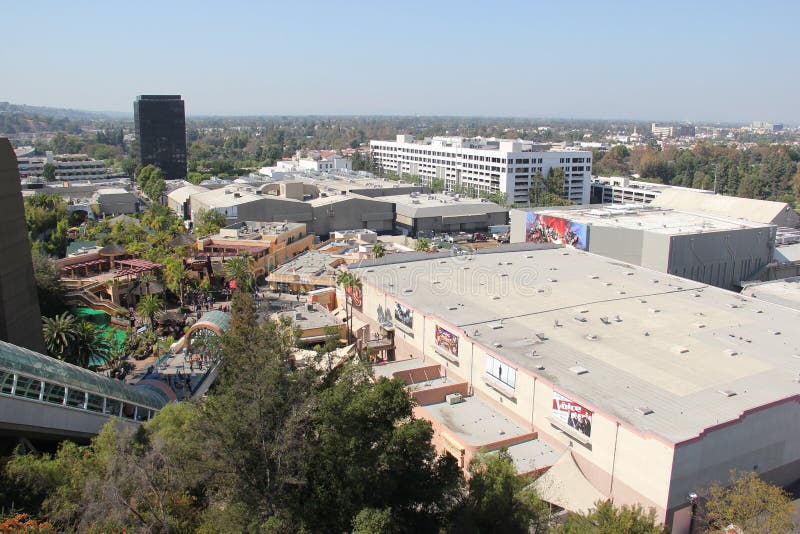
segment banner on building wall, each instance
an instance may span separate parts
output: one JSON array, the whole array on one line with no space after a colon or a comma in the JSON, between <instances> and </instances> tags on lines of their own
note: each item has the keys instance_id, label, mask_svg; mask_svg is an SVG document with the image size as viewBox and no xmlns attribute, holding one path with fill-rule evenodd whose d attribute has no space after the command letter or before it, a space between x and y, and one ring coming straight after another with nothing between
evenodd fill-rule
<instances>
[{"instance_id":1,"label":"banner on building wall","mask_svg":"<svg viewBox=\"0 0 800 534\"><path fill-rule=\"evenodd\" d=\"M556 392L553 392L553 407L552 416L578 431L587 437L591 437L592 417L593 413L578 403Z\"/></svg>"},{"instance_id":2,"label":"banner on building wall","mask_svg":"<svg viewBox=\"0 0 800 534\"><path fill-rule=\"evenodd\" d=\"M566 244L582 250L587 250L588 246L588 229L586 225L570 221L564 218L549 216L530 212L526 214L526 242L543 243Z\"/></svg>"},{"instance_id":3,"label":"banner on building wall","mask_svg":"<svg viewBox=\"0 0 800 534\"><path fill-rule=\"evenodd\" d=\"M438 347L451 354L456 357L458 357L458 343L459 339L458 336L452 333L438 325L437 324L435 332L435 342Z\"/></svg>"},{"instance_id":4,"label":"banner on building wall","mask_svg":"<svg viewBox=\"0 0 800 534\"><path fill-rule=\"evenodd\" d=\"M361 286L348 286L344 288L346 293L351 299L352 305L361 312L363 301L363 295Z\"/></svg>"},{"instance_id":5,"label":"banner on building wall","mask_svg":"<svg viewBox=\"0 0 800 534\"><path fill-rule=\"evenodd\" d=\"M410 329L413 329L413 310L404 306L398 302L395 303L394 317L397 322L405 326Z\"/></svg>"}]
</instances>

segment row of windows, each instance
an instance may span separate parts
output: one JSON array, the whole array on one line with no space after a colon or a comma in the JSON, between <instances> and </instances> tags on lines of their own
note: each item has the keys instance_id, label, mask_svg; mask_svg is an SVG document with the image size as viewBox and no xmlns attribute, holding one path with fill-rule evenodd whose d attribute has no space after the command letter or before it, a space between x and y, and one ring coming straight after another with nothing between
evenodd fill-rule
<instances>
[{"instance_id":1,"label":"row of windows","mask_svg":"<svg viewBox=\"0 0 800 534\"><path fill-rule=\"evenodd\" d=\"M100 413L116 416L131 420L144 421L151 418L154 411L148 408L127 403L114 399L57 384L46 382L39 379L0 369L0 394L18 397Z\"/></svg>"}]
</instances>

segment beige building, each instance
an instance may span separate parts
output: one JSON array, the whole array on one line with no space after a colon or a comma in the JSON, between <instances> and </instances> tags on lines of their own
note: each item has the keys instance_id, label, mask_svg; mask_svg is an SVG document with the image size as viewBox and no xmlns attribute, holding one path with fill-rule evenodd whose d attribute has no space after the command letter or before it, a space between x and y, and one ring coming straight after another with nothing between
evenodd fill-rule
<instances>
[{"instance_id":1,"label":"beige building","mask_svg":"<svg viewBox=\"0 0 800 534\"><path fill-rule=\"evenodd\" d=\"M554 467L540 491L546 499L566 509L585 509L598 497L612 497L617 505L637 503L656 509L658 519L673 525L673 532L689 532L690 492L700 493L714 481L727 481L730 469L753 471L773 482L787 484L800 478L800 343L793 333L800 318L799 312L714 287L562 246L524 244L483 251L471 256L408 254L349 268L362 282L362 298L354 319L394 338L394 347L386 353L407 366L394 373L415 392L437 387L440 394L424 396L417 413L433 420L439 447L464 461L478 444L508 445L512 454L526 454L534 471Z\"/></svg>"}]
</instances>

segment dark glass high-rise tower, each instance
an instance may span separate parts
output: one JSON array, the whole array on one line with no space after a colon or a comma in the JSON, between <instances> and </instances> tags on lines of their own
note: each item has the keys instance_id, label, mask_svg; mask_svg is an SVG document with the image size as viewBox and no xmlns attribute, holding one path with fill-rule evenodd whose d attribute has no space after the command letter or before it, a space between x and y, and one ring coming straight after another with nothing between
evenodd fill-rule
<instances>
[{"instance_id":1,"label":"dark glass high-rise tower","mask_svg":"<svg viewBox=\"0 0 800 534\"><path fill-rule=\"evenodd\" d=\"M139 147L139 158L142 165L152 164L162 169L166 179L176 179L185 178L187 173L187 158L185 116L184 102L180 95L139 95L134 102L134 110L135 132Z\"/></svg>"}]
</instances>

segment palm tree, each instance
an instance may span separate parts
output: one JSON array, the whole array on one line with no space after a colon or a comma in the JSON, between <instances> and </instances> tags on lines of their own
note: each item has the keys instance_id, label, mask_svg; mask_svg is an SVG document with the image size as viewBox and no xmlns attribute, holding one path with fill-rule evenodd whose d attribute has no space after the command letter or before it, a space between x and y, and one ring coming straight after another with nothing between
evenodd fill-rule
<instances>
[{"instance_id":1,"label":"palm tree","mask_svg":"<svg viewBox=\"0 0 800 534\"><path fill-rule=\"evenodd\" d=\"M347 333L348 337L348 345L351 341L352 318L353 298L353 293L356 288L361 288L361 282L354 274L348 271L341 271L337 276L336 283L344 288L345 292L346 315L348 323Z\"/></svg>"},{"instance_id":2,"label":"palm tree","mask_svg":"<svg viewBox=\"0 0 800 534\"><path fill-rule=\"evenodd\" d=\"M182 261L176 258L171 258L166 262L166 266L164 273L168 288L174 293L179 295L181 306L184 306L184 283L188 278L188 274L189 272Z\"/></svg>"},{"instance_id":3,"label":"palm tree","mask_svg":"<svg viewBox=\"0 0 800 534\"><path fill-rule=\"evenodd\" d=\"M70 363L83 367L88 367L93 358L97 364L108 363L112 357L113 353L113 347L109 339L109 335L90 322L83 321L76 324L75 331L75 340L72 347L71 359Z\"/></svg>"},{"instance_id":4,"label":"palm tree","mask_svg":"<svg viewBox=\"0 0 800 534\"><path fill-rule=\"evenodd\" d=\"M254 282L253 269L253 258L245 253L238 256L233 257L226 261L224 265L224 269L227 277L235 281L237 289L250 290Z\"/></svg>"},{"instance_id":5,"label":"palm tree","mask_svg":"<svg viewBox=\"0 0 800 534\"><path fill-rule=\"evenodd\" d=\"M418 251L426 252L429 250L430 246L430 242L428 239L422 238L418 238L415 245L415 250Z\"/></svg>"},{"instance_id":6,"label":"palm tree","mask_svg":"<svg viewBox=\"0 0 800 534\"><path fill-rule=\"evenodd\" d=\"M65 312L52 318L46 317L42 317L43 329L45 342L49 355L55 358L62 360L68 359L70 348L76 337L76 321L74 316L67 312Z\"/></svg>"},{"instance_id":7,"label":"palm tree","mask_svg":"<svg viewBox=\"0 0 800 534\"><path fill-rule=\"evenodd\" d=\"M164 308L164 305L161 299L155 295L147 295L142 297L137 305L136 310L141 316L147 317L151 330L154 326L156 317Z\"/></svg>"},{"instance_id":8,"label":"palm tree","mask_svg":"<svg viewBox=\"0 0 800 534\"><path fill-rule=\"evenodd\" d=\"M376 242L372 247L371 251L372 251L374 257L377 259L381 258L385 256L385 248L382 242Z\"/></svg>"}]
</instances>

